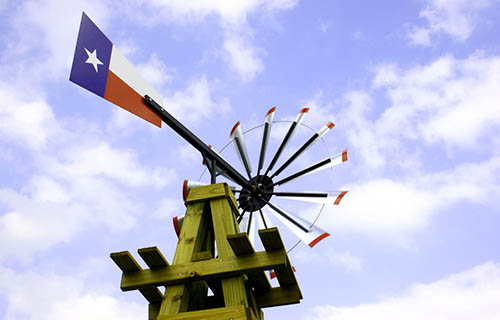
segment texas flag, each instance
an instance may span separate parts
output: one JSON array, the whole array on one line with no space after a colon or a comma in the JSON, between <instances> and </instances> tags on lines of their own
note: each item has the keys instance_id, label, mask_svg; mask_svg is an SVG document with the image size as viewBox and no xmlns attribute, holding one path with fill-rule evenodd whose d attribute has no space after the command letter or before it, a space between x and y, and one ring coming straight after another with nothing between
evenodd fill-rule
<instances>
[{"instance_id":1,"label":"texas flag","mask_svg":"<svg viewBox=\"0 0 500 320\"><path fill-rule=\"evenodd\" d=\"M69 80L75 83L99 96L160 127L161 127L161 117L144 103L144 95L148 95L161 105L162 98L137 71L132 65L117 49L113 44L91 20L83 11L71 72Z\"/></svg>"}]
</instances>

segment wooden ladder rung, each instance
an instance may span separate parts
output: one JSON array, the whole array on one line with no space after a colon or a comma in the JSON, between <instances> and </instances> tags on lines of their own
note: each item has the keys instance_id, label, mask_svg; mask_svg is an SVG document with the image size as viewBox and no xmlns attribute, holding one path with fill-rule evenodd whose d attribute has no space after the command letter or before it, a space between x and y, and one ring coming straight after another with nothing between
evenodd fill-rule
<instances>
[{"instance_id":1,"label":"wooden ladder rung","mask_svg":"<svg viewBox=\"0 0 500 320\"><path fill-rule=\"evenodd\" d=\"M263 229L259 230L259 236L266 251L281 250L285 248L283 242L279 233L278 228L275 227L271 228Z\"/></svg>"},{"instance_id":2,"label":"wooden ladder rung","mask_svg":"<svg viewBox=\"0 0 500 320\"><path fill-rule=\"evenodd\" d=\"M128 273L133 272L140 271L143 269L134 258L128 251L124 251L120 252L110 253L111 258L124 273ZM139 290L148 302L152 304L161 302L163 298L163 295L156 286Z\"/></svg>"},{"instance_id":3,"label":"wooden ladder rung","mask_svg":"<svg viewBox=\"0 0 500 320\"><path fill-rule=\"evenodd\" d=\"M263 229L259 230L259 236L261 240L266 251L283 250L285 249L284 245L278 230L275 226L274 228ZM294 272L290 263L288 259L286 267L277 268L274 270L280 286L284 286L297 285L297 281L295 277Z\"/></svg>"},{"instance_id":4,"label":"wooden ladder rung","mask_svg":"<svg viewBox=\"0 0 500 320\"><path fill-rule=\"evenodd\" d=\"M227 235L227 239L232 249L236 256L241 256L256 253L248 237L247 233L236 233L238 234ZM247 276L251 285L254 287L256 291L262 291L272 288L268 278L265 273L266 272L260 271L262 272L251 272L247 273Z\"/></svg>"},{"instance_id":5,"label":"wooden ladder rung","mask_svg":"<svg viewBox=\"0 0 500 320\"><path fill-rule=\"evenodd\" d=\"M163 267L167 267L170 265L169 264L160 251L155 245L154 247L150 247L138 249L138 253L144 261L151 269L155 269Z\"/></svg>"},{"instance_id":6,"label":"wooden ladder rung","mask_svg":"<svg viewBox=\"0 0 500 320\"><path fill-rule=\"evenodd\" d=\"M111 258L123 272L133 272L142 270L141 266L138 263L130 253L129 251L124 251L120 252L117 252L109 254Z\"/></svg>"}]
</instances>

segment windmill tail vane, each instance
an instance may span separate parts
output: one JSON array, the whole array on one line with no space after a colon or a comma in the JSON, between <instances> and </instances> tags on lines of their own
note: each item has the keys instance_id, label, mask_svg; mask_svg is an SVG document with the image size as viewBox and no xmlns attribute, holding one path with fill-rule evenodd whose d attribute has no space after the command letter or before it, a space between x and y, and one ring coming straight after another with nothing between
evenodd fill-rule
<instances>
[{"instance_id":1,"label":"windmill tail vane","mask_svg":"<svg viewBox=\"0 0 500 320\"><path fill-rule=\"evenodd\" d=\"M173 218L174 229L179 238L175 262L191 263L226 255L234 260L246 261L238 272L227 273L211 266L208 270L214 273L204 278L200 275L194 275L212 285L213 280L246 274L253 287L252 292L259 293L262 299L254 301L253 313L256 318L262 319L260 308L299 302L302 297L280 236L271 217L287 228L299 239L311 248L330 235L316 224L319 216L312 222L275 204L274 199L286 199L317 203L325 206L338 205L348 191L295 191L282 189L284 185L309 175L324 171L347 161L347 150L326 158L288 175L283 174L308 150L334 128L333 122L327 122L284 160L283 156L309 111L309 108L301 108L293 120L266 167L266 159L277 107L270 108L265 115L257 167L253 170L242 124L238 121L228 135L244 171L244 175L233 167L221 154L205 143L162 107L163 99L84 12L82 16L69 80L160 128L163 122L200 152L211 177L210 183L185 180L182 189L182 195L187 207L186 215ZM170 266L155 247L138 250L141 256L152 269L160 270L153 275L142 269L128 252L115 253L111 256L123 271L122 290L138 289L150 303L150 319L164 319L160 314L177 313L187 306L187 302L175 302L176 309L163 309L167 296L178 297L193 282L181 273L174 275L169 269L184 268L184 265ZM191 233L191 240L200 237L197 246L206 246L189 256L181 256L185 252L182 236ZM223 279L222 286L228 292L239 291L245 301L247 293L241 279L226 287ZM204 201L202 211L211 210L213 221L195 220L189 213L200 212L200 201ZM286 284L285 288L272 288L264 274L266 270L275 274L281 284ZM250 253L265 257L262 261L280 261L273 264L239 258ZM255 252L253 246L255 242L256 228L265 248L265 252ZM156 287L172 285L177 289L167 289L164 296ZM226 178L230 185L215 184L218 176ZM195 265L202 266L224 262L212 260ZM192 234L194 228L206 228L203 234ZM214 215L213 211L226 216L221 220ZM220 293L219 282L211 290ZM232 305L231 314L240 312ZM247 300L245 308L251 306ZM221 302L210 302L217 305ZM218 194L214 197L212 191ZM226 234L231 229L233 233Z\"/></svg>"}]
</instances>

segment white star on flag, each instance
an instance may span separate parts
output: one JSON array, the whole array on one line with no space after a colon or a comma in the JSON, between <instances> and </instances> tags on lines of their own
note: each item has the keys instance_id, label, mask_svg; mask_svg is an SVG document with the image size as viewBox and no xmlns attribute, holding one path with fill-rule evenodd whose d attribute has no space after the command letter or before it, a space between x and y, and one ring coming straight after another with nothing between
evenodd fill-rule
<instances>
[{"instance_id":1,"label":"white star on flag","mask_svg":"<svg viewBox=\"0 0 500 320\"><path fill-rule=\"evenodd\" d=\"M98 72L98 68L97 65L103 65L103 63L97 58L97 54L96 49L91 53L88 49L84 48L88 56L88 59L84 62L87 63L92 64L96 72Z\"/></svg>"}]
</instances>

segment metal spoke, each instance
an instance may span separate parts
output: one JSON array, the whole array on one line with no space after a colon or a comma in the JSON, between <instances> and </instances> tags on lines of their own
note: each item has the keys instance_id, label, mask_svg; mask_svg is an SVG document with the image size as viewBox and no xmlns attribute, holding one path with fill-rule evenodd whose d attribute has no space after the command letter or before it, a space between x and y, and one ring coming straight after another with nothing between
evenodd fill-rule
<instances>
[{"instance_id":1,"label":"metal spoke","mask_svg":"<svg viewBox=\"0 0 500 320\"><path fill-rule=\"evenodd\" d=\"M259 160L257 175L260 175L260 172L263 167L264 162L266 153L267 146L270 134L275 111L277 107L273 107L267 112L265 121L263 134L260 153Z\"/></svg>"},{"instance_id":2,"label":"metal spoke","mask_svg":"<svg viewBox=\"0 0 500 320\"><path fill-rule=\"evenodd\" d=\"M299 156L318 140L332 128L333 128L334 124L330 122L329 122L317 132L288 159L271 177L271 179L278 175L284 170Z\"/></svg>"},{"instance_id":3,"label":"metal spoke","mask_svg":"<svg viewBox=\"0 0 500 320\"><path fill-rule=\"evenodd\" d=\"M284 149L295 132L297 127L298 127L309 110L309 108L304 108L299 111L299 112L296 119L291 125L287 133L286 134L284 139L280 145L269 166L266 171L265 175L267 176L268 174L273 168L282 153Z\"/></svg>"},{"instance_id":4,"label":"metal spoke","mask_svg":"<svg viewBox=\"0 0 500 320\"><path fill-rule=\"evenodd\" d=\"M240 122L238 121L233 128L231 132L230 137L232 140L235 147L235 149L240 160L243 164L247 173L248 176L251 180L251 171L252 171L247 151L242 132L240 126Z\"/></svg>"},{"instance_id":5,"label":"metal spoke","mask_svg":"<svg viewBox=\"0 0 500 320\"><path fill-rule=\"evenodd\" d=\"M298 222L292 218L280 209L271 203L269 202L267 202L267 203L271 209L272 209L284 218L295 225L297 227L303 231L307 233L309 230Z\"/></svg>"},{"instance_id":6,"label":"metal spoke","mask_svg":"<svg viewBox=\"0 0 500 320\"><path fill-rule=\"evenodd\" d=\"M296 179L303 176L329 168L347 161L347 149L342 152L332 157L327 158L316 163L308 167L289 176L274 183L274 186L281 185L285 183Z\"/></svg>"}]
</instances>

